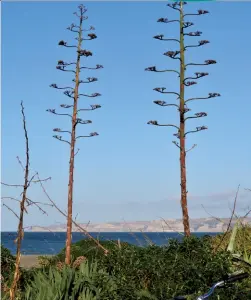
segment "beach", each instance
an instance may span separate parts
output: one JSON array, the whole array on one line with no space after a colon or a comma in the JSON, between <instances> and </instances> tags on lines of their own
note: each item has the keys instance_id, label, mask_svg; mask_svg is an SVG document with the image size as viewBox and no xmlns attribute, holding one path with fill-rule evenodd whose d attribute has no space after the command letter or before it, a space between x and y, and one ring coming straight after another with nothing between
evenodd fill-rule
<instances>
[{"instance_id":1,"label":"beach","mask_svg":"<svg viewBox=\"0 0 251 300\"><path fill-rule=\"evenodd\" d=\"M38 259L39 255L21 255L21 259L20 264L21 267L26 268L38 267L39 265ZM50 257L52 256L50 255L45 255Z\"/></svg>"}]
</instances>

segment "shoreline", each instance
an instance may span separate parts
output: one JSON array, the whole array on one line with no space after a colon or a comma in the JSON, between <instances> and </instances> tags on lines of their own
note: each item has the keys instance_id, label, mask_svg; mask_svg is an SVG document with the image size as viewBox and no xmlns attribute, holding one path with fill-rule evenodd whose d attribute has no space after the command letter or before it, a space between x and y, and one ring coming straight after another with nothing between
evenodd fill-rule
<instances>
[{"instance_id":1,"label":"shoreline","mask_svg":"<svg viewBox=\"0 0 251 300\"><path fill-rule=\"evenodd\" d=\"M27 254L29 255L21 255L20 266L23 268L28 269L33 267L37 267L39 266L38 257L40 256L44 256L51 257L54 255L47 255L31 254L33 255Z\"/></svg>"}]
</instances>

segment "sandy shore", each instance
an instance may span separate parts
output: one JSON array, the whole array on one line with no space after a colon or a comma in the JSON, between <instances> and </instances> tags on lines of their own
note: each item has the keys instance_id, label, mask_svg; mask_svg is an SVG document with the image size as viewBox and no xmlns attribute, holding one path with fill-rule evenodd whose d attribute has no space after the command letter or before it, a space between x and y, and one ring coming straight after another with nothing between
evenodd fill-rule
<instances>
[{"instance_id":1,"label":"sandy shore","mask_svg":"<svg viewBox=\"0 0 251 300\"><path fill-rule=\"evenodd\" d=\"M36 267L39 265L38 260L39 255L23 255L22 254L20 263L21 267L27 268ZM47 255L50 257L51 257L51 255Z\"/></svg>"}]
</instances>

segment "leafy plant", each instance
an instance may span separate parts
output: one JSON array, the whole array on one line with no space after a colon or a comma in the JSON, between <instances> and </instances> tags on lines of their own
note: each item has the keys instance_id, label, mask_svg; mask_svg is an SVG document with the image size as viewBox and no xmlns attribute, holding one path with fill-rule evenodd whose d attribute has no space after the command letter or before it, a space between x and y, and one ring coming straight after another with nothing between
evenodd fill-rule
<instances>
[{"instance_id":1,"label":"leafy plant","mask_svg":"<svg viewBox=\"0 0 251 300\"><path fill-rule=\"evenodd\" d=\"M244 228L248 226L241 227L238 220L234 226L230 236L229 244L228 245L227 250L232 253L233 257L240 261L250 265L251 268L251 251L249 247L248 247L244 244L241 250L239 246L239 248L237 251L236 246L237 235L238 231L246 231L247 228ZM250 242L251 244L251 229L249 233L248 239Z\"/></svg>"},{"instance_id":2,"label":"leafy plant","mask_svg":"<svg viewBox=\"0 0 251 300\"><path fill-rule=\"evenodd\" d=\"M88 262L85 262L81 264L79 269L77 270L66 265L61 271L53 267L50 268L48 273L40 270L36 274L33 282L26 288L25 299L30 300L30 299L37 300L79 300L105 300L112 299L116 300L117 287L113 278L105 271L97 267L97 262L92 263Z\"/></svg>"},{"instance_id":3,"label":"leafy plant","mask_svg":"<svg viewBox=\"0 0 251 300\"><path fill-rule=\"evenodd\" d=\"M10 251L2 245L1 246L1 285L2 299L10 299L10 295L9 291L12 283L15 269L15 264L16 258L12 255ZM15 300L17 300L21 298L20 293L24 290L25 286L31 282L33 278L34 273L34 269L29 269L29 270L21 268L20 269L20 277L17 286L17 290L15 296Z\"/></svg>"},{"instance_id":4,"label":"leafy plant","mask_svg":"<svg viewBox=\"0 0 251 300\"><path fill-rule=\"evenodd\" d=\"M186 237L180 241L174 239L169 240L167 245L161 247L153 245L146 247L139 247L122 242L119 248L115 241L101 241L102 245L109 250L109 254L104 256L101 249L97 248L94 242L89 240L84 240L72 245L72 259L83 255L90 261L96 260L98 268L104 270L113 277L118 288L117 292L119 299L135 300L139 300L155 299L162 300L171 298L178 295L189 295L194 297L199 293L206 292L210 285L233 272L232 255L224 249L222 249L215 253L211 237L198 238L193 236ZM221 300L234 299L243 290L244 297L246 297L246 292L251 284L247 281L242 284L238 284L218 293ZM62 252L54 258L54 264L58 261L64 261L65 253L63 249Z\"/></svg>"},{"instance_id":5,"label":"leafy plant","mask_svg":"<svg viewBox=\"0 0 251 300\"><path fill-rule=\"evenodd\" d=\"M3 280L7 282L11 275L12 274L13 276L13 272L15 268L15 257L11 254L10 250L1 245L1 277L3 277Z\"/></svg>"}]
</instances>

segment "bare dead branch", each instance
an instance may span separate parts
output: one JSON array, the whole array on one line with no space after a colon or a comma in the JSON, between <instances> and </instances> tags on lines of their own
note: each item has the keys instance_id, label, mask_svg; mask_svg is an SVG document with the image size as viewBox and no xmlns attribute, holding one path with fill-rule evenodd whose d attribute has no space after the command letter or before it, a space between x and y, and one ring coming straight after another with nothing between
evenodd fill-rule
<instances>
[{"instance_id":1,"label":"bare dead branch","mask_svg":"<svg viewBox=\"0 0 251 300\"><path fill-rule=\"evenodd\" d=\"M29 198L26 198L27 206L28 208L28 206L32 206L32 205L36 206L39 210L40 211L44 214L46 214L48 217L48 214L40 205L50 206L53 207L53 205L49 203L43 203L41 202L33 201Z\"/></svg>"},{"instance_id":2,"label":"bare dead branch","mask_svg":"<svg viewBox=\"0 0 251 300\"><path fill-rule=\"evenodd\" d=\"M65 62L62 60L58 60L58 65L63 66L77 65L75 64L77 63L73 62L69 63Z\"/></svg>"},{"instance_id":3,"label":"bare dead branch","mask_svg":"<svg viewBox=\"0 0 251 300\"><path fill-rule=\"evenodd\" d=\"M89 97L92 98L97 97L102 95L99 93L94 93L90 95L86 94L79 94L79 96Z\"/></svg>"},{"instance_id":4,"label":"bare dead branch","mask_svg":"<svg viewBox=\"0 0 251 300\"><path fill-rule=\"evenodd\" d=\"M179 127L175 125L171 124L160 124L156 121L154 120L153 122L152 120L150 121L146 124L158 126L173 127L177 129L178 131L179 129Z\"/></svg>"},{"instance_id":5,"label":"bare dead branch","mask_svg":"<svg viewBox=\"0 0 251 300\"><path fill-rule=\"evenodd\" d=\"M19 216L17 214L14 210L4 203L2 205L4 206L15 215L15 216L19 221Z\"/></svg>"},{"instance_id":6,"label":"bare dead branch","mask_svg":"<svg viewBox=\"0 0 251 300\"><path fill-rule=\"evenodd\" d=\"M200 131L209 129L205 126L199 126L201 127L196 127L196 130L189 131L185 133L185 137L187 134L199 132Z\"/></svg>"},{"instance_id":7,"label":"bare dead branch","mask_svg":"<svg viewBox=\"0 0 251 300\"><path fill-rule=\"evenodd\" d=\"M79 80L80 85L82 83L90 83L98 81L99 80L95 77L89 77L88 76L87 81ZM71 80L75 82L75 79Z\"/></svg>"},{"instance_id":8,"label":"bare dead branch","mask_svg":"<svg viewBox=\"0 0 251 300\"><path fill-rule=\"evenodd\" d=\"M2 185L10 187L23 187L23 185L13 184L9 184L2 182L1 183Z\"/></svg>"},{"instance_id":9,"label":"bare dead branch","mask_svg":"<svg viewBox=\"0 0 251 300\"><path fill-rule=\"evenodd\" d=\"M76 124L80 124L87 125L85 124L90 124L93 122L90 120L82 120L81 118L77 118L76 120Z\"/></svg>"},{"instance_id":10,"label":"bare dead branch","mask_svg":"<svg viewBox=\"0 0 251 300\"><path fill-rule=\"evenodd\" d=\"M164 101L159 100L156 100L152 102L160 106L165 106L163 107L168 106L174 106L178 108L180 107L176 104L168 104Z\"/></svg>"},{"instance_id":11,"label":"bare dead branch","mask_svg":"<svg viewBox=\"0 0 251 300\"><path fill-rule=\"evenodd\" d=\"M170 3L166 5L169 7L180 12L181 10L178 8L176 7L180 4L177 2L172 3L170 5ZM184 1L183 5L185 3Z\"/></svg>"},{"instance_id":12,"label":"bare dead branch","mask_svg":"<svg viewBox=\"0 0 251 300\"><path fill-rule=\"evenodd\" d=\"M207 115L207 113L203 112L199 112L201 113L195 113L194 116L190 116L185 118L185 120L197 118L206 117Z\"/></svg>"},{"instance_id":13,"label":"bare dead branch","mask_svg":"<svg viewBox=\"0 0 251 300\"><path fill-rule=\"evenodd\" d=\"M203 40L199 41L197 45L189 45L184 47L185 51L187 48L195 47L199 47L209 43L211 43L207 40Z\"/></svg>"},{"instance_id":14,"label":"bare dead branch","mask_svg":"<svg viewBox=\"0 0 251 300\"><path fill-rule=\"evenodd\" d=\"M70 87L58 87L56 83L55 85L54 83L49 86L56 89L64 89L62 90L66 89L70 89L74 90L74 88Z\"/></svg>"},{"instance_id":15,"label":"bare dead branch","mask_svg":"<svg viewBox=\"0 0 251 300\"><path fill-rule=\"evenodd\" d=\"M22 162L21 161L19 157L20 156L15 157L17 158L18 162L23 170L24 172L25 170L25 169Z\"/></svg>"},{"instance_id":16,"label":"bare dead branch","mask_svg":"<svg viewBox=\"0 0 251 300\"><path fill-rule=\"evenodd\" d=\"M177 59L181 61L181 58L176 56L181 53L179 52L181 51L166 51L168 52L163 53L163 55L167 56L172 59Z\"/></svg>"},{"instance_id":17,"label":"bare dead branch","mask_svg":"<svg viewBox=\"0 0 251 300\"><path fill-rule=\"evenodd\" d=\"M62 104L61 103L60 107L65 108L72 108L73 106L74 105Z\"/></svg>"},{"instance_id":18,"label":"bare dead branch","mask_svg":"<svg viewBox=\"0 0 251 300\"><path fill-rule=\"evenodd\" d=\"M189 82L184 82L184 85L187 86L191 86L197 84L197 82L191 81L187 81Z\"/></svg>"},{"instance_id":19,"label":"bare dead branch","mask_svg":"<svg viewBox=\"0 0 251 300\"><path fill-rule=\"evenodd\" d=\"M151 67L145 68L145 71L160 72L174 72L178 74L179 76L180 73L178 71L170 69L161 70L157 70L156 67L157 66L153 66Z\"/></svg>"},{"instance_id":20,"label":"bare dead branch","mask_svg":"<svg viewBox=\"0 0 251 300\"><path fill-rule=\"evenodd\" d=\"M10 290L10 298L11 300L15 300L16 296L17 287L20 276L20 267L21 249L21 245L23 237L23 223L25 208L27 190L29 186L30 183L28 177L29 179L29 142L27 130L26 125L26 118L25 118L23 102L21 102L21 111L23 119L23 127L25 138L26 160L25 170L24 181L22 197L22 199L20 202L20 214L18 218L19 219L18 228L18 232L16 242L17 244L16 253L15 270L13 279Z\"/></svg>"},{"instance_id":21,"label":"bare dead branch","mask_svg":"<svg viewBox=\"0 0 251 300\"><path fill-rule=\"evenodd\" d=\"M189 63L185 65L185 67L190 66L202 66L214 64L218 63L214 60L207 60L203 63Z\"/></svg>"},{"instance_id":22,"label":"bare dead branch","mask_svg":"<svg viewBox=\"0 0 251 300\"><path fill-rule=\"evenodd\" d=\"M91 108L85 109L78 109L77 112L84 111L91 111L96 109L101 108L101 105L96 104L94 105L90 105Z\"/></svg>"},{"instance_id":23,"label":"bare dead branch","mask_svg":"<svg viewBox=\"0 0 251 300\"><path fill-rule=\"evenodd\" d=\"M206 10L198 10L198 13L194 13L184 14L184 17L189 16L195 16L200 15L207 14L210 12Z\"/></svg>"},{"instance_id":24,"label":"bare dead branch","mask_svg":"<svg viewBox=\"0 0 251 300\"><path fill-rule=\"evenodd\" d=\"M195 75L195 77L188 77L184 79L184 84L186 80L190 80L191 78L191 80L198 79L202 77L208 76L209 74L205 72L196 72Z\"/></svg>"},{"instance_id":25,"label":"bare dead branch","mask_svg":"<svg viewBox=\"0 0 251 300\"><path fill-rule=\"evenodd\" d=\"M71 134L71 132L66 130L62 130L59 128L54 128L53 130L54 132L67 133Z\"/></svg>"},{"instance_id":26,"label":"bare dead branch","mask_svg":"<svg viewBox=\"0 0 251 300\"><path fill-rule=\"evenodd\" d=\"M86 36L90 37L87 39L83 38L82 40L92 40L97 38L96 34L92 33L90 33Z\"/></svg>"},{"instance_id":27,"label":"bare dead branch","mask_svg":"<svg viewBox=\"0 0 251 300\"><path fill-rule=\"evenodd\" d=\"M56 69L62 71L66 72L70 72L75 73L75 72L76 71L72 70L65 69L65 66L56 66Z\"/></svg>"},{"instance_id":28,"label":"bare dead branch","mask_svg":"<svg viewBox=\"0 0 251 300\"><path fill-rule=\"evenodd\" d=\"M178 232L172 228L164 218L160 217L163 221L168 227L170 229L174 232L178 233L180 235L184 236L184 234L180 232Z\"/></svg>"},{"instance_id":29,"label":"bare dead branch","mask_svg":"<svg viewBox=\"0 0 251 300\"><path fill-rule=\"evenodd\" d=\"M89 29L83 29L82 31L84 32L96 30L95 29L93 26L90 26Z\"/></svg>"},{"instance_id":30,"label":"bare dead branch","mask_svg":"<svg viewBox=\"0 0 251 300\"><path fill-rule=\"evenodd\" d=\"M207 97L200 97L190 98L185 101L185 103L196 100L201 100L208 99L221 96L219 93L209 93L209 96Z\"/></svg>"},{"instance_id":31,"label":"bare dead branch","mask_svg":"<svg viewBox=\"0 0 251 300\"><path fill-rule=\"evenodd\" d=\"M74 156L76 156L80 150L79 148L78 148Z\"/></svg>"},{"instance_id":32,"label":"bare dead branch","mask_svg":"<svg viewBox=\"0 0 251 300\"><path fill-rule=\"evenodd\" d=\"M21 203L19 202L22 202L18 199L13 197L8 197L2 196L1 199L4 200L8 200L6 199L11 200Z\"/></svg>"},{"instance_id":33,"label":"bare dead branch","mask_svg":"<svg viewBox=\"0 0 251 300\"><path fill-rule=\"evenodd\" d=\"M231 216L228 224L227 229L224 233L217 247L216 246L216 251L218 250L227 234L229 232L232 222L234 214L236 209L236 205L238 197L240 185L239 184L235 195L234 202L234 203Z\"/></svg>"},{"instance_id":34,"label":"bare dead branch","mask_svg":"<svg viewBox=\"0 0 251 300\"><path fill-rule=\"evenodd\" d=\"M178 142L174 141L172 141L173 144L180 149L181 149L180 144L179 146Z\"/></svg>"},{"instance_id":35,"label":"bare dead branch","mask_svg":"<svg viewBox=\"0 0 251 300\"><path fill-rule=\"evenodd\" d=\"M81 69L79 70L84 69L94 70L103 68L103 66L98 64L97 63L96 67L87 67L83 66L79 68Z\"/></svg>"},{"instance_id":36,"label":"bare dead branch","mask_svg":"<svg viewBox=\"0 0 251 300\"><path fill-rule=\"evenodd\" d=\"M194 144L190 149L186 150L186 153L190 151L196 147L197 145L198 144Z\"/></svg>"},{"instance_id":37,"label":"bare dead branch","mask_svg":"<svg viewBox=\"0 0 251 300\"><path fill-rule=\"evenodd\" d=\"M153 90L163 94L174 94L178 96L179 98L180 96L180 94L176 92L163 92L167 89L164 87L157 87L159 88L154 88Z\"/></svg>"},{"instance_id":38,"label":"bare dead branch","mask_svg":"<svg viewBox=\"0 0 251 300\"><path fill-rule=\"evenodd\" d=\"M166 18L160 18L156 21L162 23L166 23L179 22L179 20L169 20Z\"/></svg>"},{"instance_id":39,"label":"bare dead branch","mask_svg":"<svg viewBox=\"0 0 251 300\"><path fill-rule=\"evenodd\" d=\"M73 117L69 114L59 113L57 113L55 109L47 109L46 111L51 113L57 115L69 116L71 118Z\"/></svg>"},{"instance_id":40,"label":"bare dead branch","mask_svg":"<svg viewBox=\"0 0 251 300\"><path fill-rule=\"evenodd\" d=\"M67 42L63 41L65 40L60 40L62 41L59 41L58 45L71 48L77 48L77 46L75 45L68 45Z\"/></svg>"},{"instance_id":41,"label":"bare dead branch","mask_svg":"<svg viewBox=\"0 0 251 300\"><path fill-rule=\"evenodd\" d=\"M164 38L164 35L163 34L157 35L152 38L157 39L163 41L174 41L179 43L180 41L177 39L173 39L167 38L169 39Z\"/></svg>"},{"instance_id":42,"label":"bare dead branch","mask_svg":"<svg viewBox=\"0 0 251 300\"><path fill-rule=\"evenodd\" d=\"M198 31L194 32L184 33L184 36L191 36L193 37L196 36L194 37L201 36L202 32L201 31Z\"/></svg>"},{"instance_id":43,"label":"bare dead branch","mask_svg":"<svg viewBox=\"0 0 251 300\"><path fill-rule=\"evenodd\" d=\"M81 138L87 138L96 136L100 135L96 132L93 132L91 133L87 136L77 136L76 139Z\"/></svg>"},{"instance_id":44,"label":"bare dead branch","mask_svg":"<svg viewBox=\"0 0 251 300\"><path fill-rule=\"evenodd\" d=\"M209 212L208 212L204 206L205 205L201 205L202 207L208 215L209 215L214 219L218 221L224 225L226 225L226 223L221 219L217 217L216 217Z\"/></svg>"},{"instance_id":45,"label":"bare dead branch","mask_svg":"<svg viewBox=\"0 0 251 300\"><path fill-rule=\"evenodd\" d=\"M183 29L186 28L187 28L194 25L194 23L192 22L183 22Z\"/></svg>"},{"instance_id":46,"label":"bare dead branch","mask_svg":"<svg viewBox=\"0 0 251 300\"><path fill-rule=\"evenodd\" d=\"M104 251L105 255L106 255L110 252L102 246L99 242L98 240L97 240L88 233L83 227L78 224L72 219L73 220L71 220L74 225L89 238L94 241L96 245ZM37 172L37 177L38 179L42 189L47 198L60 214L67 218L67 214L62 211L51 198L47 192L43 184L40 180L39 174Z\"/></svg>"},{"instance_id":47,"label":"bare dead branch","mask_svg":"<svg viewBox=\"0 0 251 300\"><path fill-rule=\"evenodd\" d=\"M55 135L52 137L58 140L69 144L70 146L71 144L69 141L62 139L62 136Z\"/></svg>"}]
</instances>

